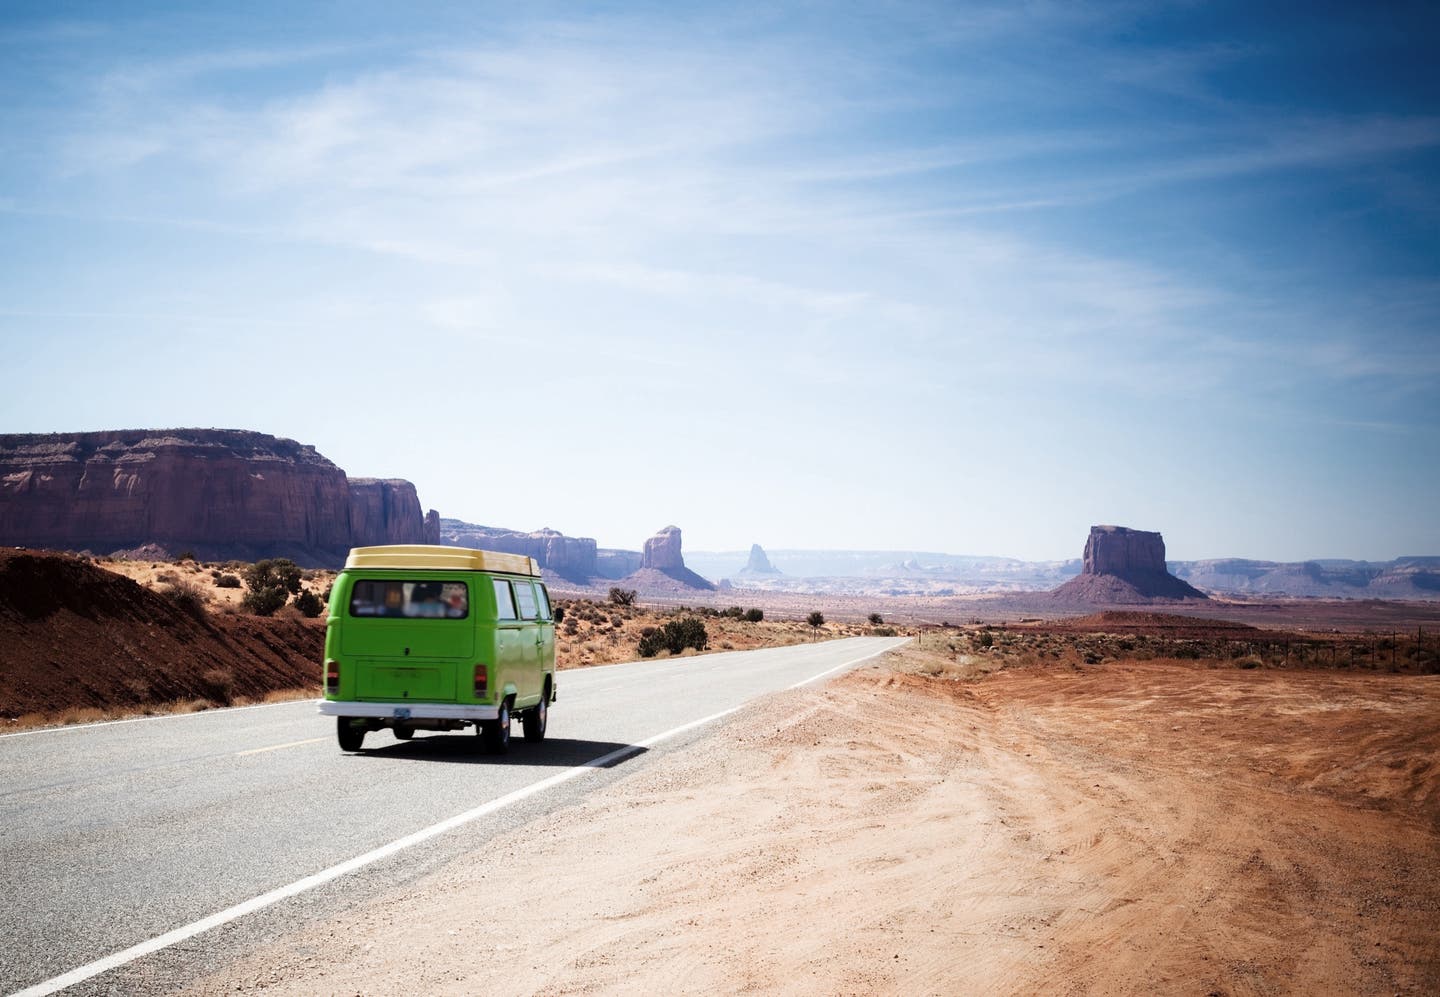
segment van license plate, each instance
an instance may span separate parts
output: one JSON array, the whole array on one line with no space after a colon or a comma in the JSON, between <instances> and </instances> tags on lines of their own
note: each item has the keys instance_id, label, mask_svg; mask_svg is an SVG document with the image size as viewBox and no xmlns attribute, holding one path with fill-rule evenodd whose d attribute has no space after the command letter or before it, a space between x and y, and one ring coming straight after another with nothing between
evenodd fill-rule
<instances>
[{"instance_id":1,"label":"van license plate","mask_svg":"<svg viewBox=\"0 0 1440 997\"><path fill-rule=\"evenodd\" d=\"M393 714L394 719L409 719L411 715L411 712L409 708L402 708L396 707Z\"/></svg>"}]
</instances>

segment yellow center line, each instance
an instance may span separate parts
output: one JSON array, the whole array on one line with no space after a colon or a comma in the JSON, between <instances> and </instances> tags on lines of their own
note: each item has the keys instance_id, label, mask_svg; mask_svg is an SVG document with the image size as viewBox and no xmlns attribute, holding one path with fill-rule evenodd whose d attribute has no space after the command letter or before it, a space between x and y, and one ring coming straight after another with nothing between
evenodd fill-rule
<instances>
[{"instance_id":1,"label":"yellow center line","mask_svg":"<svg viewBox=\"0 0 1440 997\"><path fill-rule=\"evenodd\" d=\"M235 757L240 757L260 753L321 742L331 740L327 737L315 738L237 752Z\"/></svg>"}]
</instances>

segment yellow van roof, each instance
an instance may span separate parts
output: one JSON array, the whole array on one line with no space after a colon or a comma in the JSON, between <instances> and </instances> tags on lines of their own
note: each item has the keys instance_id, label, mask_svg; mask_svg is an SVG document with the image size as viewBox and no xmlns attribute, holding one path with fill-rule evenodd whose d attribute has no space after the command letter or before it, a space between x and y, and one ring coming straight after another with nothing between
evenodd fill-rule
<instances>
[{"instance_id":1,"label":"yellow van roof","mask_svg":"<svg viewBox=\"0 0 1440 997\"><path fill-rule=\"evenodd\" d=\"M345 564L345 569L373 569L468 570L513 573L538 577L542 574L538 563L532 558L524 555L439 545L388 545L352 548Z\"/></svg>"}]
</instances>

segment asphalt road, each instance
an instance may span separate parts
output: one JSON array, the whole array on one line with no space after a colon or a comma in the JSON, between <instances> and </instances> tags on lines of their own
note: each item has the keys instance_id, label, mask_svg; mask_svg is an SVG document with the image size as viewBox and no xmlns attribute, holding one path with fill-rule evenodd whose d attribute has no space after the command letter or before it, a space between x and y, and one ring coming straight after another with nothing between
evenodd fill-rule
<instances>
[{"instance_id":1,"label":"asphalt road","mask_svg":"<svg viewBox=\"0 0 1440 997\"><path fill-rule=\"evenodd\" d=\"M367 735L364 753L347 756L336 745L333 719L317 715L313 701L0 736L0 993L49 988L63 975L160 938L155 951L73 983L74 993L168 990L234 951L467 854L485 862L484 841L602 786L648 753L702 735L704 725L672 733L760 696L845 668L905 642L902 637L853 639L560 672L546 742L524 743L518 723L508 756L479 754L474 733L420 733L408 744L383 731ZM293 894L202 932L192 927L208 917L288 887ZM428 835L412 847L394 848L353 870L335 867L408 837ZM165 944L164 935L189 927L196 934ZM465 823L444 831L434 826L461 816ZM572 770L610 756L607 766Z\"/></svg>"}]
</instances>

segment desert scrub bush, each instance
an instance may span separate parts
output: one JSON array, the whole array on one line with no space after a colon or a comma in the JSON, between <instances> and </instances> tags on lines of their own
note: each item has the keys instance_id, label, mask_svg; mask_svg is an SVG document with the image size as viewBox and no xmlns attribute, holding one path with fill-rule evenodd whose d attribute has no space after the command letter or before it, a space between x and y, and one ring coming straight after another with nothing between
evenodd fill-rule
<instances>
[{"instance_id":1,"label":"desert scrub bush","mask_svg":"<svg viewBox=\"0 0 1440 997\"><path fill-rule=\"evenodd\" d=\"M664 650L677 655L687 648L704 651L708 645L708 633L702 620L692 616L667 621L659 628L645 628L637 648L641 657L652 657Z\"/></svg>"},{"instance_id":2,"label":"desert scrub bush","mask_svg":"<svg viewBox=\"0 0 1440 997\"><path fill-rule=\"evenodd\" d=\"M825 619L823 613L816 611L811 611L807 617L806 623L811 627L812 631L818 631L818 628L824 625Z\"/></svg>"},{"instance_id":3,"label":"desert scrub bush","mask_svg":"<svg viewBox=\"0 0 1440 997\"><path fill-rule=\"evenodd\" d=\"M203 587L187 580L176 579L162 587L159 592L183 612L197 619L203 619L206 615L206 605L209 600L209 595Z\"/></svg>"},{"instance_id":4,"label":"desert scrub bush","mask_svg":"<svg viewBox=\"0 0 1440 997\"><path fill-rule=\"evenodd\" d=\"M868 617L868 622L873 626L878 626L884 623L881 613L871 613Z\"/></svg>"},{"instance_id":5,"label":"desert scrub bush","mask_svg":"<svg viewBox=\"0 0 1440 997\"><path fill-rule=\"evenodd\" d=\"M896 631L893 627L877 626L872 629L871 633L875 636L892 637L896 636Z\"/></svg>"},{"instance_id":6,"label":"desert scrub bush","mask_svg":"<svg viewBox=\"0 0 1440 997\"><path fill-rule=\"evenodd\" d=\"M625 589L617 586L610 588L608 596L610 602L615 605L620 606L633 606L637 593L636 589Z\"/></svg>"},{"instance_id":7,"label":"desert scrub bush","mask_svg":"<svg viewBox=\"0 0 1440 997\"><path fill-rule=\"evenodd\" d=\"M556 624L560 624L564 622L566 618L566 609L564 605L557 604L552 607L553 616L553 620ZM574 622L572 618L571 622Z\"/></svg>"},{"instance_id":8,"label":"desert scrub bush","mask_svg":"<svg viewBox=\"0 0 1440 997\"><path fill-rule=\"evenodd\" d=\"M301 585L301 570L290 559L266 559L249 566L243 572L244 581L250 590L242 599L242 604L246 610L260 616L271 616L284 605L289 595L299 593Z\"/></svg>"},{"instance_id":9,"label":"desert scrub bush","mask_svg":"<svg viewBox=\"0 0 1440 997\"><path fill-rule=\"evenodd\" d=\"M294 600L294 605L305 618L317 618L325 608L325 604L313 591L306 589L296 596Z\"/></svg>"},{"instance_id":10,"label":"desert scrub bush","mask_svg":"<svg viewBox=\"0 0 1440 997\"><path fill-rule=\"evenodd\" d=\"M246 611L258 616L272 616L284 605L288 597L284 589L270 587L249 591L242 597L241 604Z\"/></svg>"},{"instance_id":11,"label":"desert scrub bush","mask_svg":"<svg viewBox=\"0 0 1440 997\"><path fill-rule=\"evenodd\" d=\"M738 606L732 606L723 611L722 615L728 618L740 619L744 617L744 610Z\"/></svg>"},{"instance_id":12,"label":"desert scrub bush","mask_svg":"<svg viewBox=\"0 0 1440 997\"><path fill-rule=\"evenodd\" d=\"M208 669L200 675L200 687L202 694L212 701L227 705L230 702L234 686L234 676L229 670L217 667Z\"/></svg>"},{"instance_id":13,"label":"desert scrub bush","mask_svg":"<svg viewBox=\"0 0 1440 997\"><path fill-rule=\"evenodd\" d=\"M756 608L752 608L747 610L744 617L747 622L756 623L763 621L764 617L763 610Z\"/></svg>"},{"instance_id":14,"label":"desert scrub bush","mask_svg":"<svg viewBox=\"0 0 1440 997\"><path fill-rule=\"evenodd\" d=\"M252 589L271 587L279 587L292 594L299 592L301 585L301 570L293 561L283 558L260 560L245 568L242 575L246 584Z\"/></svg>"}]
</instances>

